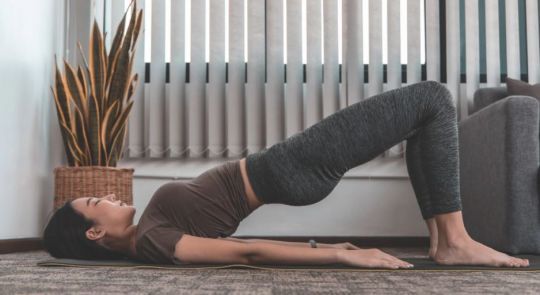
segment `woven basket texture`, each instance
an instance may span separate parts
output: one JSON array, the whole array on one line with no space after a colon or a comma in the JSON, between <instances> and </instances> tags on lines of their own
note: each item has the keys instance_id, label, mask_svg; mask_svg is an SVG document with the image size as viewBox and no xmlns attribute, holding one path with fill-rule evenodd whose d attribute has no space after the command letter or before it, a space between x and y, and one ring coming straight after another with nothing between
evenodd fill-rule
<instances>
[{"instance_id":1,"label":"woven basket texture","mask_svg":"<svg viewBox=\"0 0 540 295\"><path fill-rule=\"evenodd\" d=\"M54 209L61 207L65 202L73 200L80 197L101 197L110 194L115 194L117 200L121 200L129 205L133 205L132 187L133 185L133 175L134 169L130 168L121 168L102 166L85 166L75 167L63 166L54 168L55 182L55 188Z\"/></svg>"}]
</instances>

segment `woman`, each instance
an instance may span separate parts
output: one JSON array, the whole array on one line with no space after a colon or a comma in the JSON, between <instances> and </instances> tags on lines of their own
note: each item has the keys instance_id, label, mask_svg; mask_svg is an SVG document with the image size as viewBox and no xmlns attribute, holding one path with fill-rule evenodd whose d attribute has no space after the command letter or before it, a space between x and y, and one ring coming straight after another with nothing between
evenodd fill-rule
<instances>
[{"instance_id":1,"label":"woman","mask_svg":"<svg viewBox=\"0 0 540 295\"><path fill-rule=\"evenodd\" d=\"M265 240L247 240L228 238L236 229L240 221L261 205L275 203L302 206L319 202L332 191L346 171L370 160L401 141L407 139L406 157L407 167L422 215L427 224L430 234L429 256L438 264L459 264L522 267L528 266L528 260L512 257L474 241L468 234L463 223L459 191L457 118L451 95L442 84L432 81L425 81L376 95L338 111L306 129L270 147L241 159L227 162L209 170L188 182L168 182L156 191L141 217L138 225L133 224L134 207L122 204L111 195L99 198L80 198L67 203L55 213L44 234L44 245L53 256L91 259L127 257L153 263L165 263L323 264L340 263L352 266L386 268L413 267L409 263L376 249L362 249L348 243L338 244L321 244L315 249L310 249L310 244Z\"/></svg>"}]
</instances>

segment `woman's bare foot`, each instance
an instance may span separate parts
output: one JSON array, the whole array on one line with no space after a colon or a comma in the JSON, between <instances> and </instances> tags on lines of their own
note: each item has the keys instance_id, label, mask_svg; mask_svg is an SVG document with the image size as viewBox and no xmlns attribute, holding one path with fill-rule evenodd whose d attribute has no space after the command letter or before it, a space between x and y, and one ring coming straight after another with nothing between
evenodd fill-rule
<instances>
[{"instance_id":1,"label":"woman's bare foot","mask_svg":"<svg viewBox=\"0 0 540 295\"><path fill-rule=\"evenodd\" d=\"M497 251L474 240L468 236L464 236L449 242L445 242L443 241L439 243L435 254L433 260L439 264L450 265L460 264L493 266L502 267L526 267L530 265L528 259L524 259L513 257L501 252Z\"/></svg>"},{"instance_id":2,"label":"woman's bare foot","mask_svg":"<svg viewBox=\"0 0 540 295\"><path fill-rule=\"evenodd\" d=\"M480 243L472 239L465 229L461 209L447 213L435 214L435 217L439 239L436 252L433 259L437 264L454 265L458 264L475 265L517 267L524 267L529 266L529 260L517 258L495 250Z\"/></svg>"},{"instance_id":3,"label":"woman's bare foot","mask_svg":"<svg viewBox=\"0 0 540 295\"><path fill-rule=\"evenodd\" d=\"M436 254L438 242L438 232L435 218L430 218L425 220L426 223L430 234L430 248L428 254L428 256L432 259L434 259L435 254Z\"/></svg>"},{"instance_id":4,"label":"woman's bare foot","mask_svg":"<svg viewBox=\"0 0 540 295\"><path fill-rule=\"evenodd\" d=\"M437 242L432 240L430 243L430 248L428 254L429 258L433 259L434 260L435 255L437 251Z\"/></svg>"}]
</instances>

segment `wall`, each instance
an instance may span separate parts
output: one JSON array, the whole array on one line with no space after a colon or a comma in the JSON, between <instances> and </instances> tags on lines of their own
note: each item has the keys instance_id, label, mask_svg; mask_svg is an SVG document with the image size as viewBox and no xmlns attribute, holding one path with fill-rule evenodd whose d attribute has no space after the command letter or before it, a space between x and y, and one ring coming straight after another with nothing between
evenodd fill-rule
<instances>
[{"instance_id":1,"label":"wall","mask_svg":"<svg viewBox=\"0 0 540 295\"><path fill-rule=\"evenodd\" d=\"M59 130L55 116L54 103L50 88L53 82L54 54L59 55L58 60L62 61L63 35L63 15L64 7L62 0L0 0L0 90L0 125L2 129L0 145L0 239L39 237L53 205L53 168L62 164L63 150Z\"/></svg>"}]
</instances>

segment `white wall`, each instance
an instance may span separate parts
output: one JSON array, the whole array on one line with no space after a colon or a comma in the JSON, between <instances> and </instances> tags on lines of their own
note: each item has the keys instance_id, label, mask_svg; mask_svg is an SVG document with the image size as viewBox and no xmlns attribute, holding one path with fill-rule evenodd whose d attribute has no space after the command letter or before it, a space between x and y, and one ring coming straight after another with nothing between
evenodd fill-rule
<instances>
[{"instance_id":1,"label":"white wall","mask_svg":"<svg viewBox=\"0 0 540 295\"><path fill-rule=\"evenodd\" d=\"M63 0L0 0L0 127L2 131L0 137L0 239L6 239L39 237L49 214L53 207L53 168L62 164L63 148L58 145L61 140L55 116L54 103L50 89L53 81L54 57L55 52L62 61L63 36L62 32L63 20Z\"/></svg>"}]
</instances>

